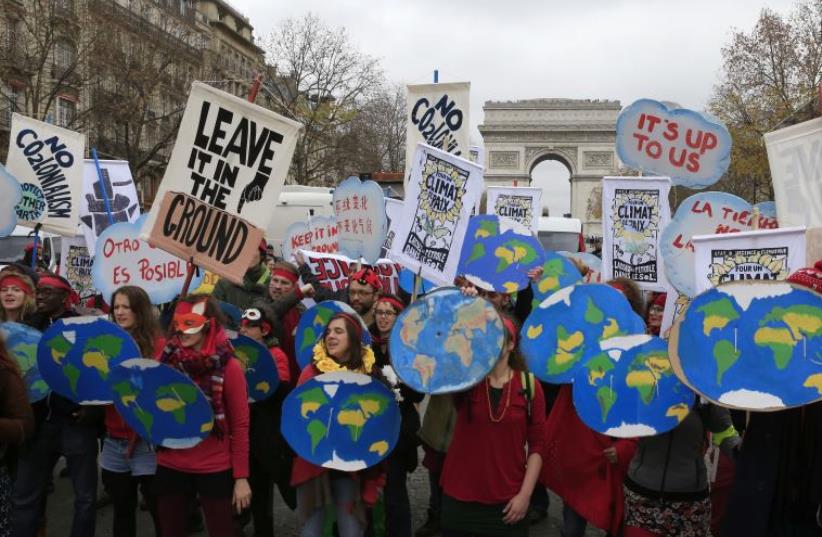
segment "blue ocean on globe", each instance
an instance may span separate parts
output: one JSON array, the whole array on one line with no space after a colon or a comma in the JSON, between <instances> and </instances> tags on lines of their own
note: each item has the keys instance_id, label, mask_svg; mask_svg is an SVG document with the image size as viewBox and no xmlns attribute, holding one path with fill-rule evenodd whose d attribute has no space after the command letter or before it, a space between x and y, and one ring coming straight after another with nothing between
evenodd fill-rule
<instances>
[{"instance_id":1,"label":"blue ocean on globe","mask_svg":"<svg viewBox=\"0 0 822 537\"><path fill-rule=\"evenodd\" d=\"M393 327L389 341L391 362L399 378L415 391L433 394L465 390L479 382L488 374L499 359L504 339L504 329L501 319L491 304L484 299L466 296L457 288L441 288L426 295L413 303L399 315Z\"/></svg>"},{"instance_id":2,"label":"blue ocean on globe","mask_svg":"<svg viewBox=\"0 0 822 537\"><path fill-rule=\"evenodd\" d=\"M50 391L49 387L40 374L37 362L37 349L42 333L35 329L24 324L13 322L0 323L0 332L4 338L7 350L15 360L21 370L30 404L44 399Z\"/></svg>"},{"instance_id":3,"label":"blue ocean on globe","mask_svg":"<svg viewBox=\"0 0 822 537\"><path fill-rule=\"evenodd\" d=\"M269 349L264 345L249 337L241 334L232 333L230 339L236 357L242 366L248 386L248 397L250 402L262 401L273 395L276 391L280 383L279 372L274 358Z\"/></svg>"},{"instance_id":4,"label":"blue ocean on globe","mask_svg":"<svg viewBox=\"0 0 822 537\"><path fill-rule=\"evenodd\" d=\"M573 384L573 402L580 419L592 429L611 437L632 438L662 434L676 427L688 414L695 400L695 393L677 379L668 357L668 342L660 338L642 334L607 339L600 343L601 351L585 361L577 371Z\"/></svg>"},{"instance_id":5,"label":"blue ocean on globe","mask_svg":"<svg viewBox=\"0 0 822 537\"><path fill-rule=\"evenodd\" d=\"M342 471L356 471L375 465L387 457L397 444L401 421L400 412L393 392L384 384L366 375L350 372L334 372L320 375L310 379L293 390L284 401L281 428L285 439L299 456L315 465Z\"/></svg>"},{"instance_id":6,"label":"blue ocean on globe","mask_svg":"<svg viewBox=\"0 0 822 537\"><path fill-rule=\"evenodd\" d=\"M822 399L822 295L805 288L782 282L732 282L704 292L694 298L674 328L671 338L672 361L677 372L690 387L710 400L728 407L752 410L770 410L805 405Z\"/></svg>"},{"instance_id":7,"label":"blue ocean on globe","mask_svg":"<svg viewBox=\"0 0 822 537\"><path fill-rule=\"evenodd\" d=\"M582 275L573 263L566 257L554 251L544 250L543 274L539 281L531 282L531 286L534 297L534 307L536 307L555 292L561 289L572 285L582 280Z\"/></svg>"},{"instance_id":8,"label":"blue ocean on globe","mask_svg":"<svg viewBox=\"0 0 822 537\"><path fill-rule=\"evenodd\" d=\"M601 284L577 284L556 291L531 312L521 329L520 349L527 361L529 370L543 381L553 383L572 383L580 364L600 351L599 342L613 337L645 333L645 324L641 317L635 313L622 293L609 285Z\"/></svg>"}]
</instances>

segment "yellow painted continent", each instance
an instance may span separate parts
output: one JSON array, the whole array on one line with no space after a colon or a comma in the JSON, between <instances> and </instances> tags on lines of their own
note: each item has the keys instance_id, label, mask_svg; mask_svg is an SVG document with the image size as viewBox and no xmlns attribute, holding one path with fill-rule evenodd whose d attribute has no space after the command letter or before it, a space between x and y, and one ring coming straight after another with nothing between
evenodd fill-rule
<instances>
[{"instance_id":1,"label":"yellow painted continent","mask_svg":"<svg viewBox=\"0 0 822 537\"><path fill-rule=\"evenodd\" d=\"M470 367L473 358L472 354L470 341L462 332L454 332L449 335L444 344L444 349L450 353L457 354L460 358L460 360L465 367Z\"/></svg>"},{"instance_id":2,"label":"yellow painted continent","mask_svg":"<svg viewBox=\"0 0 822 537\"><path fill-rule=\"evenodd\" d=\"M626 384L630 387L642 387L653 386L656 382L657 379L652 371L648 370L636 370L628 373L626 377Z\"/></svg>"},{"instance_id":3,"label":"yellow painted continent","mask_svg":"<svg viewBox=\"0 0 822 537\"><path fill-rule=\"evenodd\" d=\"M543 327L542 323L537 325L528 327L526 334L529 339L536 339L543 333Z\"/></svg>"},{"instance_id":4,"label":"yellow painted continent","mask_svg":"<svg viewBox=\"0 0 822 537\"><path fill-rule=\"evenodd\" d=\"M820 395L822 395L822 373L818 373L809 376L803 384L803 387L810 388L816 388Z\"/></svg>"},{"instance_id":5,"label":"yellow painted continent","mask_svg":"<svg viewBox=\"0 0 822 537\"><path fill-rule=\"evenodd\" d=\"M127 406L132 403L136 401L137 394L129 394L121 396L121 401L124 406Z\"/></svg>"},{"instance_id":6,"label":"yellow painted continent","mask_svg":"<svg viewBox=\"0 0 822 537\"><path fill-rule=\"evenodd\" d=\"M388 450L389 444L385 441L377 441L372 444L369 448L369 452L374 452L381 456L385 455Z\"/></svg>"},{"instance_id":7,"label":"yellow painted continent","mask_svg":"<svg viewBox=\"0 0 822 537\"><path fill-rule=\"evenodd\" d=\"M680 423L685 419L690 411L689 407L684 403L678 403L668 408L666 412L666 417L676 417Z\"/></svg>"},{"instance_id":8,"label":"yellow painted continent","mask_svg":"<svg viewBox=\"0 0 822 537\"><path fill-rule=\"evenodd\" d=\"M667 371L671 368L670 364L670 360L665 356L652 356L645 360L645 365L651 370L658 376Z\"/></svg>"},{"instance_id":9,"label":"yellow painted continent","mask_svg":"<svg viewBox=\"0 0 822 537\"><path fill-rule=\"evenodd\" d=\"M337 415L337 420L340 425L359 427L363 427L366 421L366 418L360 410L342 410Z\"/></svg>"},{"instance_id":10,"label":"yellow painted continent","mask_svg":"<svg viewBox=\"0 0 822 537\"><path fill-rule=\"evenodd\" d=\"M603 327L602 338L600 339L607 339L615 336L619 332L620 328L615 318L607 318L607 324Z\"/></svg>"},{"instance_id":11,"label":"yellow painted continent","mask_svg":"<svg viewBox=\"0 0 822 537\"><path fill-rule=\"evenodd\" d=\"M108 360L104 354L98 351L91 351L83 354L82 361L84 365L98 370L104 378L107 376L109 372Z\"/></svg>"},{"instance_id":12,"label":"yellow painted continent","mask_svg":"<svg viewBox=\"0 0 822 537\"><path fill-rule=\"evenodd\" d=\"M318 402L310 401L304 401L301 405L301 414L302 418L307 418L309 414L315 412L322 404Z\"/></svg>"},{"instance_id":13,"label":"yellow painted continent","mask_svg":"<svg viewBox=\"0 0 822 537\"><path fill-rule=\"evenodd\" d=\"M788 312L783 315L782 320L787 324L791 331L794 339L800 340L803 336L803 332L807 334L814 334L822 330L822 318L816 316L793 312Z\"/></svg>"},{"instance_id":14,"label":"yellow painted continent","mask_svg":"<svg viewBox=\"0 0 822 537\"><path fill-rule=\"evenodd\" d=\"M260 381L255 387L256 390L263 392L268 392L270 388L270 384L269 383L265 381Z\"/></svg>"},{"instance_id":15,"label":"yellow painted continent","mask_svg":"<svg viewBox=\"0 0 822 537\"><path fill-rule=\"evenodd\" d=\"M540 293L544 294L551 290L556 289L559 285L559 278L555 276L547 276L540 281L537 287Z\"/></svg>"},{"instance_id":16,"label":"yellow painted continent","mask_svg":"<svg viewBox=\"0 0 822 537\"><path fill-rule=\"evenodd\" d=\"M503 285L504 289L505 287L505 292L510 294L511 293L517 292L519 289L519 285L515 282L505 282Z\"/></svg>"},{"instance_id":17,"label":"yellow painted continent","mask_svg":"<svg viewBox=\"0 0 822 537\"><path fill-rule=\"evenodd\" d=\"M60 351L52 348L51 350L51 354L53 361L59 365L62 365L62 361L63 359L66 355L66 353Z\"/></svg>"},{"instance_id":18,"label":"yellow painted continent","mask_svg":"<svg viewBox=\"0 0 822 537\"><path fill-rule=\"evenodd\" d=\"M729 323L731 319L723 316L715 315L706 315L703 321L703 332L705 336L709 336L713 329L723 329Z\"/></svg>"},{"instance_id":19,"label":"yellow painted continent","mask_svg":"<svg viewBox=\"0 0 822 537\"><path fill-rule=\"evenodd\" d=\"M200 430L202 433L206 433L211 431L213 427L213 421L209 421L202 424Z\"/></svg>"},{"instance_id":20,"label":"yellow painted continent","mask_svg":"<svg viewBox=\"0 0 822 537\"><path fill-rule=\"evenodd\" d=\"M359 400L359 405L362 412L366 418L371 416L377 413L380 409L380 405L379 401L374 400L370 399L364 400Z\"/></svg>"},{"instance_id":21,"label":"yellow painted continent","mask_svg":"<svg viewBox=\"0 0 822 537\"><path fill-rule=\"evenodd\" d=\"M773 344L780 345L787 345L792 347L796 345L796 341L792 336L792 332L785 328L762 327L757 330L754 335L754 340L757 345L769 345Z\"/></svg>"},{"instance_id":22,"label":"yellow painted continent","mask_svg":"<svg viewBox=\"0 0 822 537\"><path fill-rule=\"evenodd\" d=\"M161 410L167 412L173 412L185 406L185 403L178 398L161 398L156 401L156 406Z\"/></svg>"},{"instance_id":23,"label":"yellow painted continent","mask_svg":"<svg viewBox=\"0 0 822 537\"><path fill-rule=\"evenodd\" d=\"M425 355L417 354L411 366L420 374L421 381L424 388L433 375L436 367L436 363L434 359Z\"/></svg>"}]
</instances>

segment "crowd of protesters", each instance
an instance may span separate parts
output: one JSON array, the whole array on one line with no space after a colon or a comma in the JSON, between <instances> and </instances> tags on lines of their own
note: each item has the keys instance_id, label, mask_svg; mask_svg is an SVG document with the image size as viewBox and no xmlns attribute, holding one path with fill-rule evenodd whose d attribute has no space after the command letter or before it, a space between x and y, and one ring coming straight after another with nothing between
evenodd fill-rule
<instances>
[{"instance_id":1,"label":"crowd of protesters","mask_svg":"<svg viewBox=\"0 0 822 537\"><path fill-rule=\"evenodd\" d=\"M550 489L563 501L560 536L582 536L589 525L625 537L817 535L822 492L822 434L819 405L768 414L739 413L698 401L678 427L664 434L640 439L615 439L589 429L574 411L570 387L542 384L529 372L519 350L519 328L531 309L530 290L513 295L486 292L461 280L455 283L467 295L484 297L499 311L506 332L501 357L486 378L464 392L428 397L425 415L419 414L424 397L399 381L390 366L389 337L397 317L409 303L409 295L386 293L376 272L367 266L351 273L348 287L335 293L321 286L298 254L295 264L270 257L263 243L240 285L222 279L210 295L191 294L158 311L142 288L126 286L103 298L111 320L132 335L142 354L183 372L203 391L214 411L213 431L200 443L188 449L156 448L138 436L112 406L80 406L53 392L43 400L30 405L20 370L0 339L0 537L51 535L86 537L95 535L98 472L113 507L113 536L185 536L201 521L211 536L283 534L273 513L274 489L296 516L301 537L374 535L378 526L390 537L526 536L530 525L546 517ZM388 384L397 395L402 422L396 447L383 463L354 473L320 468L292 452L280 431L282 404L290 390L319 374L352 370ZM0 321L22 323L43 331L59 319L78 315L82 308L70 282L40 265L35 272L23 261L0 271ZM267 347L280 375L280 387L269 399L249 404L245 377L231 345L218 301L230 303L243 311L237 330ZM313 348L313 361L301 370L296 361L295 334L305 299L346 301L356 312L335 314ZM55 528L46 521L46 504L58 458L65 458L73 490L73 520L70 528ZM632 281L619 279L610 282L646 321L648 334L659 335L665 294L643 295ZM407 477L421 464L427 469L430 491L426 524L414 531ZM715 473L705 461L711 445L719 449L720 474L730 475L726 487L711 488ZM791 279L818 291L822 288L822 264ZM141 501L150 514L154 527L137 528L136 517ZM370 332L371 345L362 343L365 329ZM384 510L373 509L382 496Z\"/></svg>"}]
</instances>

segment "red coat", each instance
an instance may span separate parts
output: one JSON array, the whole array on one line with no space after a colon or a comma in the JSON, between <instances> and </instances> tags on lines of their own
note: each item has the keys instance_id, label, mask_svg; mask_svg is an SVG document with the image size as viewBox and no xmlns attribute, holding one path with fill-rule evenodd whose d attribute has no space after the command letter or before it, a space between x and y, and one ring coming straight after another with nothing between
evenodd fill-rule
<instances>
[{"instance_id":1,"label":"red coat","mask_svg":"<svg viewBox=\"0 0 822 537\"><path fill-rule=\"evenodd\" d=\"M590 523L599 528L617 534L623 520L624 512L623 480L636 448L636 440L615 440L592 430L580 420L573 405L571 385L565 385L560 390L546 425L546 440L544 450L544 462L541 477L542 482L562 498L565 503ZM607 461L602 451L609 447L616 447L618 461L615 465Z\"/></svg>"}]
</instances>

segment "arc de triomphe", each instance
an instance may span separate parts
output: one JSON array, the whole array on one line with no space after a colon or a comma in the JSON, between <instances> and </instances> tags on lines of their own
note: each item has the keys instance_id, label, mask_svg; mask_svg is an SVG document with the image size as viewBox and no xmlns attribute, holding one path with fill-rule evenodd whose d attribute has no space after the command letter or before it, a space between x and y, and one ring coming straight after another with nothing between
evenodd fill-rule
<instances>
[{"instance_id":1,"label":"arc de triomphe","mask_svg":"<svg viewBox=\"0 0 822 537\"><path fill-rule=\"evenodd\" d=\"M503 102L487 101L484 106L484 123L478 127L484 139L485 153L485 179L487 185L512 185L515 180L520 187L530 184L532 170L543 160L556 160L568 167L571 183L571 216L582 220L585 235L601 236L601 180L603 176L616 174L618 165L615 150L615 136L616 120L621 108L619 101L600 100L550 99L534 99Z\"/></svg>"}]
</instances>

